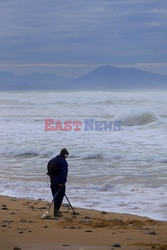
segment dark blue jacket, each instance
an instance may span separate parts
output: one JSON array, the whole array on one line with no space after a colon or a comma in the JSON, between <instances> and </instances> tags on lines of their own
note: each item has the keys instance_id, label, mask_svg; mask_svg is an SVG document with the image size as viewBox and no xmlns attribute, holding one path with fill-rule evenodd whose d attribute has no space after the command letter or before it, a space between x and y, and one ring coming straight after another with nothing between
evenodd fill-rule
<instances>
[{"instance_id":1,"label":"dark blue jacket","mask_svg":"<svg viewBox=\"0 0 167 250\"><path fill-rule=\"evenodd\" d=\"M58 159L58 167L59 165L58 170L59 168L58 173L56 176L52 176L50 177L51 181L51 184L56 184L54 185L61 184L65 184L67 180L68 170L68 164L66 160L65 160L63 156L60 155L56 156L57 161Z\"/></svg>"}]
</instances>

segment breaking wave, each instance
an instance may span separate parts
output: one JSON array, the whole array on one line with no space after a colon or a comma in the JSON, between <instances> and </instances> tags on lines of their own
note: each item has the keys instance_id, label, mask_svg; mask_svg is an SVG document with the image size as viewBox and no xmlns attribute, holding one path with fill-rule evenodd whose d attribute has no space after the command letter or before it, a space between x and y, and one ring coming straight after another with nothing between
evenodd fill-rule
<instances>
[{"instance_id":1,"label":"breaking wave","mask_svg":"<svg viewBox=\"0 0 167 250\"><path fill-rule=\"evenodd\" d=\"M131 152L124 154L125 153L121 150L118 152L110 152L110 154L103 150L102 149L99 153L99 149L95 150L96 149L92 150L82 153L84 152L77 152L73 149L70 153L70 156L71 160L79 159L82 160L95 160L99 161L103 160L112 161L142 161L149 162L166 163L167 161L166 155L166 151L161 151L160 153L156 154L153 153L152 150L147 152L147 154L145 154L145 150L144 150L139 154L134 151L133 153ZM34 158L36 157L49 159L55 156L55 154L58 154L58 150L56 153L54 147L46 148L48 149L41 147L34 147L31 145L27 146L14 147L9 147L1 148L0 150L0 154L6 156L11 156L21 158Z\"/></svg>"},{"instance_id":2,"label":"breaking wave","mask_svg":"<svg viewBox=\"0 0 167 250\"><path fill-rule=\"evenodd\" d=\"M105 157L101 154L97 153L98 154L94 153L96 154L90 154L86 155L86 154L81 158L86 159L99 159L99 160L104 158Z\"/></svg>"},{"instance_id":3,"label":"breaking wave","mask_svg":"<svg viewBox=\"0 0 167 250\"><path fill-rule=\"evenodd\" d=\"M124 110L120 112L114 117L114 120L118 120L121 121L122 126L141 126L149 124L155 122L159 120L159 117L154 113L150 111L136 110Z\"/></svg>"}]
</instances>

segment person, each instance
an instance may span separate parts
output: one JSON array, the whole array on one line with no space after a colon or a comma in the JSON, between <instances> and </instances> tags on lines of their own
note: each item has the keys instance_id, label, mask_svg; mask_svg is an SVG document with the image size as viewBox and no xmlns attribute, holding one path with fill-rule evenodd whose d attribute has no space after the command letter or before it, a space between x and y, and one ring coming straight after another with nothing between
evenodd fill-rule
<instances>
[{"instance_id":1,"label":"person","mask_svg":"<svg viewBox=\"0 0 167 250\"><path fill-rule=\"evenodd\" d=\"M65 194L67 178L68 174L68 164L66 160L67 156L68 158L69 153L66 148L63 148L60 153L60 154L55 157L55 159L58 163L58 170L56 175L50 175L51 189L52 194L54 198L54 217L61 216L61 212L59 211Z\"/></svg>"}]
</instances>

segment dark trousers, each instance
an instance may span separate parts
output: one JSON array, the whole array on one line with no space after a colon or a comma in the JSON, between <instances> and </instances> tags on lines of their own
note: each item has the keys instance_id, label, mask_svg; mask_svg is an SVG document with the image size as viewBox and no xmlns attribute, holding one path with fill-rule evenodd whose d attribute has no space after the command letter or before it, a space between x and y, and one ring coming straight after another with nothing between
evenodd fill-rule
<instances>
[{"instance_id":1,"label":"dark trousers","mask_svg":"<svg viewBox=\"0 0 167 250\"><path fill-rule=\"evenodd\" d=\"M65 193L65 189L66 189L65 185L60 189L59 185L51 184L51 191L54 198L55 196L54 201L54 208L56 209L60 209ZM56 194L57 192L57 196Z\"/></svg>"}]
</instances>

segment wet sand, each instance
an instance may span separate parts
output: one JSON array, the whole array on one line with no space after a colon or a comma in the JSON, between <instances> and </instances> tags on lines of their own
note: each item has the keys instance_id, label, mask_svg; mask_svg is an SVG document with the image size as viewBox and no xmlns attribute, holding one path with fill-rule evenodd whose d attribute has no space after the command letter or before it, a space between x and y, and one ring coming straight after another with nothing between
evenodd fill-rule
<instances>
[{"instance_id":1,"label":"wet sand","mask_svg":"<svg viewBox=\"0 0 167 250\"><path fill-rule=\"evenodd\" d=\"M62 208L62 217L54 218L51 212L51 217L47 219L41 219L41 217L47 210L50 203L39 200L17 199L18 198L0 196L0 227L0 250L14 250L62 250L110 250L108 249L137 250L154 249L163 250L167 250L167 222L156 221L146 217L142 217L125 214L111 213L102 212L94 210L75 208L75 211L79 213L78 215L74 215L66 203ZM53 206L51 210L52 213Z\"/></svg>"}]
</instances>

